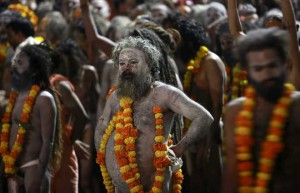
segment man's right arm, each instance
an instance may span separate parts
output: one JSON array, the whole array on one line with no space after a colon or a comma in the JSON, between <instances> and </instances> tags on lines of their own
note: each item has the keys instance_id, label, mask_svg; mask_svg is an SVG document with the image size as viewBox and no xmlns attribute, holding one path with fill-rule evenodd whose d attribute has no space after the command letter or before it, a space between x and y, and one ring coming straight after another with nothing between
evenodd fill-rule
<instances>
[{"instance_id":1,"label":"man's right arm","mask_svg":"<svg viewBox=\"0 0 300 193\"><path fill-rule=\"evenodd\" d=\"M236 148L235 146L234 135L235 119L241 108L240 101L240 99L232 101L226 106L225 111L223 118L224 124L224 136L225 156L225 160L222 184L222 193L232 193L236 192L237 188L237 178L236 161L236 152L235 154Z\"/></svg>"},{"instance_id":2,"label":"man's right arm","mask_svg":"<svg viewBox=\"0 0 300 193\"><path fill-rule=\"evenodd\" d=\"M108 99L105 105L105 107L103 113L99 119L95 130L94 141L96 150L98 150L100 146L100 139L101 141L103 134L104 136L105 131L109 124L111 120L113 115L112 114L112 105L114 102L116 97L115 94L112 94Z\"/></svg>"}]
</instances>

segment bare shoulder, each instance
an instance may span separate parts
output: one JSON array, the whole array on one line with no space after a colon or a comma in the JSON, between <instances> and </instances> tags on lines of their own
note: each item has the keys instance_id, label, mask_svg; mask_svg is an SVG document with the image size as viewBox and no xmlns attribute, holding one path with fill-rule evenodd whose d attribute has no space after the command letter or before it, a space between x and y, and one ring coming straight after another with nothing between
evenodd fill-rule
<instances>
[{"instance_id":1,"label":"bare shoulder","mask_svg":"<svg viewBox=\"0 0 300 193\"><path fill-rule=\"evenodd\" d=\"M208 55L203 59L203 63L204 67L218 67L223 69L224 68L225 70L224 65L224 64L222 60L218 55L213 52L209 51Z\"/></svg>"},{"instance_id":2,"label":"bare shoulder","mask_svg":"<svg viewBox=\"0 0 300 193\"><path fill-rule=\"evenodd\" d=\"M242 97L238 98L229 102L225 107L224 112L224 121L226 122L234 120L237 115L241 110L243 106L244 100L245 102L245 97Z\"/></svg>"},{"instance_id":3,"label":"bare shoulder","mask_svg":"<svg viewBox=\"0 0 300 193\"><path fill-rule=\"evenodd\" d=\"M182 92L182 91L177 88L173 86L159 81L155 81L153 84L153 89L155 93L156 94L160 94L165 95L169 93L173 93L174 92L179 94L184 92Z\"/></svg>"},{"instance_id":4,"label":"bare shoulder","mask_svg":"<svg viewBox=\"0 0 300 193\"><path fill-rule=\"evenodd\" d=\"M292 110L291 108L292 115L290 116L292 119L293 120L300 126L300 119L296 117L298 117L300 113L300 92L298 91L297 91L293 93L292 96L293 100L293 104L291 106Z\"/></svg>"},{"instance_id":5,"label":"bare shoulder","mask_svg":"<svg viewBox=\"0 0 300 193\"><path fill-rule=\"evenodd\" d=\"M300 92L299 91L295 91L292 95L292 97L295 102L295 103L299 104L300 102Z\"/></svg>"},{"instance_id":6,"label":"bare shoulder","mask_svg":"<svg viewBox=\"0 0 300 193\"><path fill-rule=\"evenodd\" d=\"M39 95L37 96L36 103L38 105L46 106L47 105L51 105L55 103L54 101L54 97L53 96L49 91L43 90L45 91L41 91Z\"/></svg>"}]
</instances>

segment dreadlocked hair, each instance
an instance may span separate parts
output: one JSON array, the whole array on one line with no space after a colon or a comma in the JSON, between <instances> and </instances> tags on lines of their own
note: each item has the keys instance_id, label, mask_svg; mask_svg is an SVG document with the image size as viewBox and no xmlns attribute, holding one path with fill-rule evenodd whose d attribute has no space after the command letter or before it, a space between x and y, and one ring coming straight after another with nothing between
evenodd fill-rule
<instances>
[{"instance_id":1,"label":"dreadlocked hair","mask_svg":"<svg viewBox=\"0 0 300 193\"><path fill-rule=\"evenodd\" d=\"M169 53L172 53L176 51L178 43L179 42L174 40L176 39L173 37L173 31L171 31L171 29L166 30L160 26L155 23L151 21L145 21L145 22L137 24L137 27L143 28L143 27L151 30L161 39L166 46ZM179 34L176 34L180 36L179 32L177 32ZM174 31L174 35L176 32ZM180 38L181 40L181 37Z\"/></svg>"},{"instance_id":2,"label":"dreadlocked hair","mask_svg":"<svg viewBox=\"0 0 300 193\"><path fill-rule=\"evenodd\" d=\"M159 74L159 80L166 83L174 86L178 88L178 83L176 77L175 71L173 67L170 63L168 59L168 54L167 49L165 45L154 30L152 30L149 28L136 28L131 31L130 30L129 35L134 36L138 36L142 38L143 39L147 39L154 46L158 49L162 56L160 59L159 64L160 73ZM180 115L176 114L171 127L172 133L175 137L174 138L176 143L180 140L182 135L181 136L182 120L181 122L182 117Z\"/></svg>"},{"instance_id":3,"label":"dreadlocked hair","mask_svg":"<svg viewBox=\"0 0 300 193\"><path fill-rule=\"evenodd\" d=\"M137 36L143 38L141 39L146 39L154 46L158 49L162 56L160 59L159 64L159 69L160 71L159 76L159 80L168 84L178 87L175 71L173 67L171 65L168 59L168 54L167 49L165 45L159 37L153 30L145 28L136 28L129 32L130 37L131 36Z\"/></svg>"}]
</instances>

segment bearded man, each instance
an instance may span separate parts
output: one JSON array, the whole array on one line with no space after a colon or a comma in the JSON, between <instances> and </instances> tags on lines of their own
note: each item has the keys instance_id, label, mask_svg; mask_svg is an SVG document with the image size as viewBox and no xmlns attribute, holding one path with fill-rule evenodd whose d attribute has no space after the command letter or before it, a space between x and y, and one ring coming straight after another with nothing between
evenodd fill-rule
<instances>
[{"instance_id":1,"label":"bearded man","mask_svg":"<svg viewBox=\"0 0 300 193\"><path fill-rule=\"evenodd\" d=\"M296 147L300 146L300 122L299 117L300 94L294 91L292 85L285 83L287 71L285 66L288 64L288 45L286 32L279 29L271 28L251 31L239 42L238 49L239 62L247 70L249 82L252 86L246 89L245 97L234 100L227 105L225 112L224 121L226 156L226 167L224 173L222 193L247 192L300 192L300 185L298 180L300 176L300 163L298 159L300 155L300 149Z\"/></svg>"},{"instance_id":2,"label":"bearded man","mask_svg":"<svg viewBox=\"0 0 300 193\"><path fill-rule=\"evenodd\" d=\"M190 144L202 138L207 134L209 127L213 120L212 116L200 105L190 99L180 90L170 85L157 81L159 71L158 64L160 52L145 39L129 37L118 43L114 50L113 55L115 64L118 65L119 71L118 79L119 81L117 89L108 99L103 114L99 120L95 135L95 145L98 150L98 159L104 179L104 184L109 192L121 192L119 193L144 191L145 192L154 191L170 192L172 191L170 158L173 164L177 161L174 156L180 157ZM192 121L189 131L176 145L171 147L171 149L167 147L167 140L169 136L172 121L175 113L182 115ZM174 171L179 169L172 166ZM173 151L173 157L169 156ZM174 188L181 187L179 185Z\"/></svg>"},{"instance_id":3,"label":"bearded man","mask_svg":"<svg viewBox=\"0 0 300 193\"><path fill-rule=\"evenodd\" d=\"M47 53L39 48L32 46L25 46L20 49L20 52L17 52L12 61L11 71L12 83L12 90L9 101L6 108L6 112L2 120L1 141L0 147L1 159L5 168L1 168L0 174L4 174L7 178L7 183L8 189L2 192L15 193L24 192L45 193L49 192L50 177L49 163L52 153L55 132L57 124L57 108L55 100L51 92L47 68L51 61ZM55 169L59 162L53 157L52 161L56 164ZM55 144L58 148L58 144Z\"/></svg>"}]
</instances>

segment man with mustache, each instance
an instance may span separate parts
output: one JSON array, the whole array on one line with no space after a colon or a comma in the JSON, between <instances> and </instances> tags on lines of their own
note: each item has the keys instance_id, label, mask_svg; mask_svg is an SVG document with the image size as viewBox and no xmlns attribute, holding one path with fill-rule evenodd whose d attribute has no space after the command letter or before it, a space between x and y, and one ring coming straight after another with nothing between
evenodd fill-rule
<instances>
[{"instance_id":1,"label":"man with mustache","mask_svg":"<svg viewBox=\"0 0 300 193\"><path fill-rule=\"evenodd\" d=\"M160 69L158 62L161 56L157 49L146 40L139 38L130 37L123 40L116 45L113 54L113 59L119 70L118 83L117 90L109 96L103 113L99 120L95 135L95 144L98 151L98 156L97 161L100 165L106 188L109 192L118 192L122 193L131 192L172 192L172 186L180 191L180 182L182 179L171 181L172 172L178 172L178 168L174 167L180 164L176 157L180 157L190 144L205 137L214 118L200 105L190 99L180 90L170 85L157 81ZM167 142L175 112L192 120L192 122L188 132L175 146L167 147ZM174 175L176 179L180 175Z\"/></svg>"},{"instance_id":2,"label":"man with mustache","mask_svg":"<svg viewBox=\"0 0 300 193\"><path fill-rule=\"evenodd\" d=\"M296 92L291 84L286 84L285 81L287 71L286 66L289 60L288 53L288 44L287 40L288 36L285 31L275 28L254 30L250 32L238 42L238 47L237 54L240 64L247 70L249 83L253 85L248 87L245 92L245 97L236 99L228 104L225 110L224 121L226 160L226 167L224 173L222 193L245 192L300 192L300 185L298 180L300 176L300 163L298 159L300 155L300 149L296 147L300 146L300 122L299 118L300 108L300 94Z\"/></svg>"},{"instance_id":3,"label":"man with mustache","mask_svg":"<svg viewBox=\"0 0 300 193\"><path fill-rule=\"evenodd\" d=\"M14 193L25 192L45 193L49 192L51 175L49 162L52 161L52 169L57 169L59 162L56 156L52 157L53 147L57 148L61 146L53 140L55 134L57 138L58 131L57 116L58 111L57 104L50 86L47 67L51 64L50 58L45 51L35 46L24 46L17 52L12 61L11 70L11 79L12 91L8 103L6 107L6 111L2 120L0 149L1 161L1 167L0 174L6 176L8 190L0 190L2 192Z\"/></svg>"}]
</instances>

